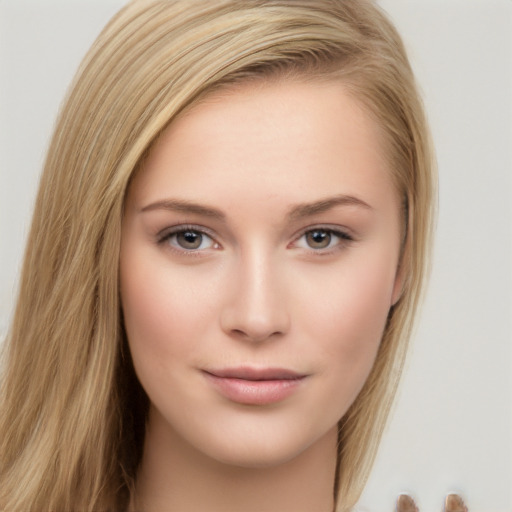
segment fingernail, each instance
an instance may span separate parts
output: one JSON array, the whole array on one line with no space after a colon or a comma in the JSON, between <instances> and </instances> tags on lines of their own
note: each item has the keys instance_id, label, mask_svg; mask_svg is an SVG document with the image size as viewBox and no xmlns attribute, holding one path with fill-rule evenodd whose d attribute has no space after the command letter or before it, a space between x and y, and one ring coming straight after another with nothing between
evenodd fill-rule
<instances>
[{"instance_id":1,"label":"fingernail","mask_svg":"<svg viewBox=\"0 0 512 512\"><path fill-rule=\"evenodd\" d=\"M444 512L468 512L468 510L464 503L463 499L457 494L450 494L446 496Z\"/></svg>"},{"instance_id":2,"label":"fingernail","mask_svg":"<svg viewBox=\"0 0 512 512\"><path fill-rule=\"evenodd\" d=\"M406 494L402 494L398 497L396 509L396 512L420 512L416 505L412 497Z\"/></svg>"}]
</instances>

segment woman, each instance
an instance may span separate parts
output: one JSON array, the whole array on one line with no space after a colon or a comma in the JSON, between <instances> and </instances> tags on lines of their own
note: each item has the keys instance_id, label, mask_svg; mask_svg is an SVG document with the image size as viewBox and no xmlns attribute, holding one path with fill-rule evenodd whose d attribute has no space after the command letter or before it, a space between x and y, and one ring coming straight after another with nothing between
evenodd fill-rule
<instances>
[{"instance_id":1,"label":"woman","mask_svg":"<svg viewBox=\"0 0 512 512\"><path fill-rule=\"evenodd\" d=\"M433 200L432 156L422 108L399 35L371 1L133 1L103 31L83 63L58 122L42 178L27 249L17 310L9 336L1 399L0 509L5 510L340 510L349 510L357 500L368 475L395 390L426 273Z\"/></svg>"}]
</instances>

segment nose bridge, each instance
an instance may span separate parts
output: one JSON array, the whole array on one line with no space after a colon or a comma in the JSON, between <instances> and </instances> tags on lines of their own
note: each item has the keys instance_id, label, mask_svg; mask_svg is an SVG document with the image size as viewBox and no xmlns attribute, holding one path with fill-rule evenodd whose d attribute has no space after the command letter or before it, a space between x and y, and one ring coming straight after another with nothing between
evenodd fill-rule
<instances>
[{"instance_id":1,"label":"nose bridge","mask_svg":"<svg viewBox=\"0 0 512 512\"><path fill-rule=\"evenodd\" d=\"M251 341L263 341L276 335L283 334L289 329L289 318L286 301L283 293L285 288L284 277L279 270L279 262L276 255L259 244L253 244L251 248L241 252L237 260L232 277L232 292L223 314L223 329Z\"/></svg>"}]
</instances>

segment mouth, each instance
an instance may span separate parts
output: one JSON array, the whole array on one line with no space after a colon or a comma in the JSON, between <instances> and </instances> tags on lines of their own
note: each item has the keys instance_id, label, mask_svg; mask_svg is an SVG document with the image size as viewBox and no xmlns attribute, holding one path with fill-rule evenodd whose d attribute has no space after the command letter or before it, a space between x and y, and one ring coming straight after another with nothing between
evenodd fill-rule
<instances>
[{"instance_id":1,"label":"mouth","mask_svg":"<svg viewBox=\"0 0 512 512\"><path fill-rule=\"evenodd\" d=\"M230 401L241 404L250 405L266 405L282 401L292 395L301 387L308 376L288 369L276 368L266 368L262 369L247 367L203 370L204 376L217 392Z\"/></svg>"}]
</instances>

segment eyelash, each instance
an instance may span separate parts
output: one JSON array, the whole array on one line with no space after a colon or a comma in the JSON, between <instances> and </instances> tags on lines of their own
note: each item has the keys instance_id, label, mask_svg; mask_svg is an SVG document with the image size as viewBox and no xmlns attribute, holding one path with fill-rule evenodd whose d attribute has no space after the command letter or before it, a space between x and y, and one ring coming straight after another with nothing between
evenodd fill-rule
<instances>
[{"instance_id":1,"label":"eyelash","mask_svg":"<svg viewBox=\"0 0 512 512\"><path fill-rule=\"evenodd\" d=\"M203 227L195 225L179 225L159 233L157 240L158 245L165 245L171 250L179 254L189 256L200 256L204 250L212 248L217 249L221 247L219 243L215 241L214 235ZM301 231L299 235L289 244L288 248L298 248L297 243L304 237L315 232L329 235L330 237L328 246L320 248L304 247L302 248L313 254L320 256L332 254L333 252L346 248L350 243L354 242L354 238L345 231L335 228L324 226L313 226ZM170 240L174 237L187 232L209 238L212 246L205 249L195 248L186 248L171 244ZM339 240L331 247L332 236Z\"/></svg>"},{"instance_id":2,"label":"eyelash","mask_svg":"<svg viewBox=\"0 0 512 512\"><path fill-rule=\"evenodd\" d=\"M299 236L295 238L291 245L296 247L298 242L304 237L315 232L326 234L330 236L328 247L320 248L304 247L304 249L317 256L324 256L332 254L337 251L345 249L350 244L354 242L354 238L346 231L336 228L328 226L315 226L304 229ZM338 239L336 243L331 247L331 242L333 237Z\"/></svg>"},{"instance_id":3,"label":"eyelash","mask_svg":"<svg viewBox=\"0 0 512 512\"><path fill-rule=\"evenodd\" d=\"M172 228L164 230L158 234L157 241L159 245L166 245L171 250L177 253L189 256L199 256L204 249L194 248L188 249L171 244L172 238L188 232L196 234L202 237L207 237L212 240L212 245L216 250L221 246L215 240L211 233L203 227L195 225L179 225Z\"/></svg>"}]
</instances>

